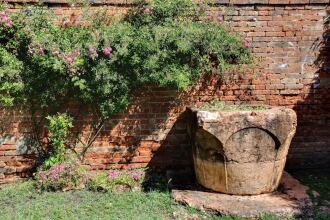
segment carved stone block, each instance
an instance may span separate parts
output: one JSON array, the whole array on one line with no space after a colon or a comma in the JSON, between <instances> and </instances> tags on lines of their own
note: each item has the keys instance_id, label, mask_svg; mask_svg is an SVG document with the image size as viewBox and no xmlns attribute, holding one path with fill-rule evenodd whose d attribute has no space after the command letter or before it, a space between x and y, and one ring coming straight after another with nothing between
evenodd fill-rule
<instances>
[{"instance_id":1,"label":"carved stone block","mask_svg":"<svg viewBox=\"0 0 330 220\"><path fill-rule=\"evenodd\" d=\"M219 110L205 111L192 108L188 108L191 115L191 123L188 130L192 141L194 163L196 176L198 182L205 187L216 191L230 194L243 195L250 195L271 192L277 188L284 168L289 147L296 130L297 119L296 114L293 110L282 107L274 107L264 110L238 110L231 111Z\"/></svg>"}]
</instances>

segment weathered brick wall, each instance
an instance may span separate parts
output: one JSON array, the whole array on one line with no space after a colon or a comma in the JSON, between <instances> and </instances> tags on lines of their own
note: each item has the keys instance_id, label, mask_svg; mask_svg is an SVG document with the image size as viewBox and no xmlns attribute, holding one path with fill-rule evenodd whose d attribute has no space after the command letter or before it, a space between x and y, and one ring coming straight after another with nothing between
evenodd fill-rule
<instances>
[{"instance_id":1,"label":"weathered brick wall","mask_svg":"<svg viewBox=\"0 0 330 220\"><path fill-rule=\"evenodd\" d=\"M123 167L129 164L135 167L156 166L164 168L169 167L184 167L191 166L191 158L189 142L186 132L186 125L185 106L218 98L229 104L261 104L286 106L294 109L298 116L298 125L297 132L292 143L287 164L287 168L328 168L330 163L330 90L329 43L322 39L327 30L325 19L330 8L329 0L229 0L224 0L211 7L210 15L221 16L233 30L246 37L250 42L254 54L258 59L257 66L253 72L248 71L235 75L235 80L225 83L217 77L205 77L187 93L180 93L151 86L137 91L135 100L127 111L121 114L115 115L108 121L94 144L87 153L85 163L93 169L108 169L112 167ZM0 182L8 182L20 177L26 176L33 165L35 158L28 146L28 137L31 133L29 116L23 111L7 109L2 109L0 116ZM61 18L73 18L78 17L81 9L69 7L60 0L53 0L47 5ZM94 7L107 7L109 16L120 13L125 13L130 6L128 1L99 1ZM82 118L80 122L85 125L84 134L88 133L88 118ZM13 8L19 9L22 4L11 0Z\"/></svg>"}]
</instances>

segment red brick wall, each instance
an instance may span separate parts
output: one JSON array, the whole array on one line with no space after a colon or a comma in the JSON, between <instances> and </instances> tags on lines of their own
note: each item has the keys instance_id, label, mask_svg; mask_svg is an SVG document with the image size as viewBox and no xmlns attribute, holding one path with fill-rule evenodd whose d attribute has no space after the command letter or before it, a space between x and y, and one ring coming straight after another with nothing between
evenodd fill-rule
<instances>
[{"instance_id":1,"label":"red brick wall","mask_svg":"<svg viewBox=\"0 0 330 220\"><path fill-rule=\"evenodd\" d=\"M222 0L212 7L209 13L215 16L221 15L230 28L247 38L250 42L254 54L258 59L258 65L253 72L246 72L235 75L235 80L225 83L217 77L205 77L187 93L166 90L151 86L136 92L135 100L127 111L121 114L115 115L108 121L94 144L87 153L85 163L92 169L105 169L130 165L135 167L156 166L163 168L170 167L184 167L191 166L191 158L189 142L186 132L186 125L185 106L218 98L229 104L261 104L286 106L296 110L298 117L298 125L297 132L292 143L287 164L287 168L328 168L330 163L330 93L329 44L322 41L327 29L324 20L330 8L329 0L229 0ZM35 158L27 146L28 137L31 133L29 116L22 111L3 108L0 112L0 182L9 182L29 174L29 169L33 166ZM60 0L53 0L48 5L61 18L78 17L80 8L71 8ZM126 12L129 6L128 1L117 1L109 0L102 4L97 4L93 7L107 7L110 15ZM82 118L80 123L85 124L84 133L88 133L88 118ZM18 9L23 5L19 3L12 3L12 7Z\"/></svg>"}]
</instances>

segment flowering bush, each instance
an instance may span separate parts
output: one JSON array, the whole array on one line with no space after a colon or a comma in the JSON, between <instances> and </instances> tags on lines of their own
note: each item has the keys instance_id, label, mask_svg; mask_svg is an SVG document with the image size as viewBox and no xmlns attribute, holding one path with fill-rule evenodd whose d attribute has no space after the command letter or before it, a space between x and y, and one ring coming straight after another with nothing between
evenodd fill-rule
<instances>
[{"instance_id":1,"label":"flowering bush","mask_svg":"<svg viewBox=\"0 0 330 220\"><path fill-rule=\"evenodd\" d=\"M57 19L51 11L39 6L23 8L21 13L12 13L6 9L0 10L0 103L6 105L25 104L34 116L44 112L44 115L52 115L74 100L78 104L92 106L94 114L98 121L94 127L99 131L92 132L91 137L83 147L85 149L89 147L103 125L106 118L125 109L129 103L131 93L137 88L150 83L165 87L172 87L180 89L186 89L190 86L203 74L217 72L222 73L228 68L250 62L249 42L241 39L238 35L230 33L223 23L221 14L214 16L208 15L204 12L208 6L203 3L194 3L190 0L153 0L148 2L142 1L130 10L127 16L119 19L113 19L108 23L109 19L105 16L94 16L89 13L80 19L85 25L65 22L59 25L53 21Z\"/></svg>"},{"instance_id":2,"label":"flowering bush","mask_svg":"<svg viewBox=\"0 0 330 220\"><path fill-rule=\"evenodd\" d=\"M184 89L191 84L202 74L217 69L221 72L230 66L249 62L248 42L228 32L222 23L222 18L220 14L214 19L205 19L204 5L196 4L189 0L154 0L149 4L142 2L132 9L124 19L112 20L110 27L102 18L88 17L83 20L90 25L80 25L72 26L67 24L57 25L53 22L55 18L51 12L41 7L33 7L25 8L20 14L11 14L7 9L0 11L0 60L3 67L10 67L13 71L1 74L1 96L12 97L12 101L4 102L12 105L17 98L25 99L27 104L45 107L53 106L69 98L83 102L97 105L104 117L122 110L127 106L130 92L135 88L146 83L155 83L161 86L172 86Z\"/></svg>"},{"instance_id":3,"label":"flowering bush","mask_svg":"<svg viewBox=\"0 0 330 220\"><path fill-rule=\"evenodd\" d=\"M144 179L144 174L143 170L137 169L131 169L129 170L125 170L121 171L117 170L111 170L106 173L104 172L100 172L93 175L89 180L87 186L90 190L97 191L119 191L132 190L136 189L140 187Z\"/></svg>"},{"instance_id":4,"label":"flowering bush","mask_svg":"<svg viewBox=\"0 0 330 220\"><path fill-rule=\"evenodd\" d=\"M10 27L9 28L13 26L13 22L11 18L8 15L9 11L10 13L10 8L9 10L8 8L0 12L0 24L6 27Z\"/></svg>"},{"instance_id":5,"label":"flowering bush","mask_svg":"<svg viewBox=\"0 0 330 220\"><path fill-rule=\"evenodd\" d=\"M84 168L78 163L74 161L58 163L51 167L47 170L42 170L36 173L35 177L36 179L36 185L39 189L48 191L67 190L75 189L84 187L88 179L88 175L86 173Z\"/></svg>"}]
</instances>

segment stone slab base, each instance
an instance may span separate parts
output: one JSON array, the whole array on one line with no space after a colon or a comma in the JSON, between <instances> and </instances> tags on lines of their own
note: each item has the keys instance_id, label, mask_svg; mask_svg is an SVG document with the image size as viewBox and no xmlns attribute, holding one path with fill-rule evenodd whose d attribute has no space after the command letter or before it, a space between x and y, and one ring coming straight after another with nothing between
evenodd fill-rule
<instances>
[{"instance_id":1,"label":"stone slab base","mask_svg":"<svg viewBox=\"0 0 330 220\"><path fill-rule=\"evenodd\" d=\"M177 203L188 205L194 208L207 211L211 211L221 215L226 215L246 217L257 217L264 214L270 214L280 216L299 216L307 214L311 207L311 201L307 194L308 187L301 184L298 180L294 179L291 175L284 173L281 179L280 190L276 192L272 193L250 196L243 196L231 195L206 191L200 189L175 189L175 185L172 190L172 197Z\"/></svg>"}]
</instances>

